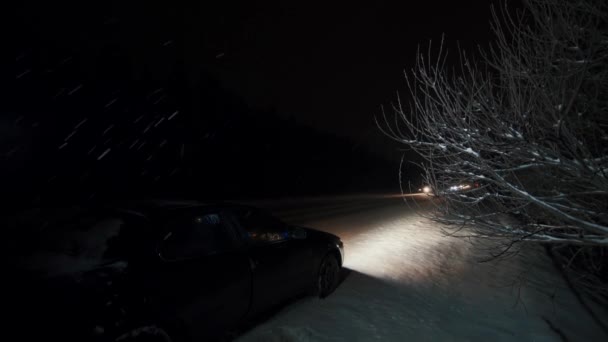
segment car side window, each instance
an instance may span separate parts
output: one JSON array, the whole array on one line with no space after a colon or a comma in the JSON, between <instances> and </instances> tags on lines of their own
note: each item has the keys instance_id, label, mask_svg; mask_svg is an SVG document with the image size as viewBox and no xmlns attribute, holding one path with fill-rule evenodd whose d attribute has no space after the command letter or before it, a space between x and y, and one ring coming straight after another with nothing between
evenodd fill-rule
<instances>
[{"instance_id":1,"label":"car side window","mask_svg":"<svg viewBox=\"0 0 608 342\"><path fill-rule=\"evenodd\" d=\"M281 241L288 239L289 233L286 225L278 219L260 210L246 208L241 210L238 216L240 224L244 232L246 238L255 243L269 243Z\"/></svg>"},{"instance_id":2,"label":"car side window","mask_svg":"<svg viewBox=\"0 0 608 342\"><path fill-rule=\"evenodd\" d=\"M168 231L164 237L159 251L162 257L167 260L178 260L221 253L230 250L234 247L235 239L234 233L231 227L226 223L225 216L218 212L207 212L198 214L189 214L172 219L167 222Z\"/></svg>"}]
</instances>

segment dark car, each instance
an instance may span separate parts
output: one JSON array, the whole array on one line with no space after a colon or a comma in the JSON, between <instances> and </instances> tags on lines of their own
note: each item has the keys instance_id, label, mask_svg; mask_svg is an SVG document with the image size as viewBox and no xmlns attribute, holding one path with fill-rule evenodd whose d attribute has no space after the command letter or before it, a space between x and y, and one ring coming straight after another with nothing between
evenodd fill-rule
<instances>
[{"instance_id":1,"label":"dark car","mask_svg":"<svg viewBox=\"0 0 608 342\"><path fill-rule=\"evenodd\" d=\"M243 324L300 294L313 293L321 297L329 295L337 287L343 258L343 244L337 236L311 229L288 225L260 209L234 204L155 205L148 203L92 210L74 210L67 213L52 212L54 217L37 222L16 221L3 249L8 255L10 277L5 278L4 300L6 313L15 322L10 326L19 332L20 340L77 340L81 341L206 340L224 338L228 332L238 331Z\"/></svg>"}]
</instances>

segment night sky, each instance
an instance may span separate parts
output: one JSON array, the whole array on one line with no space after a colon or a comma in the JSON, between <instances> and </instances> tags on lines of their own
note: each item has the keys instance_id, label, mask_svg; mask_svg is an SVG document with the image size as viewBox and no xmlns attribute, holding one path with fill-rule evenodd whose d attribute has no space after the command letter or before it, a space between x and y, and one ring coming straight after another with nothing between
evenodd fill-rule
<instances>
[{"instance_id":1,"label":"night sky","mask_svg":"<svg viewBox=\"0 0 608 342\"><path fill-rule=\"evenodd\" d=\"M379 135L372 122L373 115L379 113L379 106L394 100L396 91L405 92L403 70L411 67L418 44L427 44L430 39L438 40L444 32L449 46L455 47L458 40L466 48L476 48L476 44L486 44L492 36L489 32L490 1L471 1L461 2L432 0L419 3L407 1L371 1L364 6L352 4L344 6L334 2L319 6L310 3L268 2L246 10L247 14L237 20L226 22L225 29L229 33L216 51L225 55L212 67L226 84L240 93L252 104L277 107L279 113L296 116L297 120L333 133L351 136L376 148L382 148L377 143L385 139Z\"/></svg>"},{"instance_id":2,"label":"night sky","mask_svg":"<svg viewBox=\"0 0 608 342\"><path fill-rule=\"evenodd\" d=\"M373 123L374 115L396 98L396 92L406 93L403 71L412 67L418 45L439 40L445 32L447 47L473 50L490 43L490 4L497 1L427 1L420 3L401 1L377 1L362 5L349 4L272 1L259 2L237 1L209 2L105 1L92 4L81 2L39 2L23 1L4 12L10 28L6 46L13 56L2 84L4 97L0 125L3 136L0 150L5 166L2 177L11 191L24 198L51 198L68 188L79 195L73 198L92 198L109 188L107 197L142 195L143 189L155 195L192 196L190 188L220 196L269 196L294 194L397 190L397 164L401 147L382 135Z\"/></svg>"}]
</instances>

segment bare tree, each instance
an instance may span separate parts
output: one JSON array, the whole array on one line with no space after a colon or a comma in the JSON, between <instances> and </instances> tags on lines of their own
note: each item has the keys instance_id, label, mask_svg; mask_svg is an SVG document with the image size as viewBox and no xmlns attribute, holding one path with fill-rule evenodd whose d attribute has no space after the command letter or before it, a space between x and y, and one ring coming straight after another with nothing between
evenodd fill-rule
<instances>
[{"instance_id":1,"label":"bare tree","mask_svg":"<svg viewBox=\"0 0 608 342\"><path fill-rule=\"evenodd\" d=\"M572 251L573 257L590 252L605 277L608 240L608 3L604 0L527 0L524 12L510 16L506 10L494 14L492 25L496 40L491 49L482 52L482 59L471 59L461 50L457 67L447 67L447 52L442 50L443 41L435 58L431 47L426 53L418 53L416 66L405 74L411 100L407 105L400 100L393 106L394 117L383 112L383 120L377 123L388 136L410 147L424 158L422 165L428 182L439 196L433 219L446 223L470 227L477 236L508 238L507 249L517 242L530 241L563 246L580 246Z\"/></svg>"}]
</instances>

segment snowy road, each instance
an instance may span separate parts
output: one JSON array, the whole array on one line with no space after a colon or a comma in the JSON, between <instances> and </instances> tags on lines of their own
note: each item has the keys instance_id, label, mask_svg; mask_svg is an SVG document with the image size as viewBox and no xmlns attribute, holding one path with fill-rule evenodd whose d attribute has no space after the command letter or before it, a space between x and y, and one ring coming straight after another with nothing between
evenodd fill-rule
<instances>
[{"instance_id":1,"label":"snowy road","mask_svg":"<svg viewBox=\"0 0 608 342\"><path fill-rule=\"evenodd\" d=\"M291 209L283 207L273 209L288 222L300 223L341 236L345 244L347 276L335 293L325 300L306 298L286 307L271 318L240 337L239 341L507 341L604 341L608 339L568 291L562 279L553 272L551 262L540 248L522 251L518 256L500 262L478 263L484 252L465 240L445 236L437 225L418 216L398 199L377 198L347 202L338 200L330 203L300 204L301 210L294 201Z\"/></svg>"}]
</instances>

